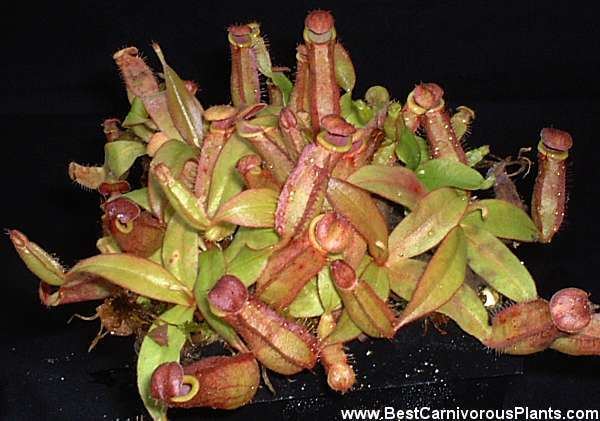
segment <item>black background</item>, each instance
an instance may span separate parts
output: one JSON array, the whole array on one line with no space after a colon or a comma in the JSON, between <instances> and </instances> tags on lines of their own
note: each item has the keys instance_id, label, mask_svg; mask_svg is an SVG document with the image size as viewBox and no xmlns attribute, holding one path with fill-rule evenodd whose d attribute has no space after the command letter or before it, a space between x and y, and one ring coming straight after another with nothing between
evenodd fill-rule
<instances>
[{"instance_id":1,"label":"black background","mask_svg":"<svg viewBox=\"0 0 600 421\"><path fill-rule=\"evenodd\" d=\"M67 162L101 163L103 140L100 124L105 117L124 117L128 107L124 88L110 56L125 45L137 45L156 69L159 65L149 45L152 40L160 43L170 63L182 77L196 80L200 86L199 98L205 106L228 102L229 59L225 31L228 24L259 20L270 43L274 64L294 67L295 46L301 39L305 12L318 7L334 11L339 38L351 53L358 74L357 97L373 84L385 85L401 102L416 82L433 80L444 87L449 106L469 105L478 112L468 146L490 145L497 156L514 155L521 146L536 146L541 127L552 126L571 132L575 141L569 171L570 199L565 226L551 245L522 245L517 251L537 281L540 294L547 298L557 289L568 285L584 287L600 303L597 198L600 173L598 155L600 40L596 10L586 2L465 1L461 2L383 1L236 3L231 1L178 3L145 1L141 2L98 2L27 4L3 10L0 103L2 167L2 227L21 229L35 241L59 255L67 266L95 253L94 244L98 233L99 199L95 193L82 191L67 179ZM75 379L67 395L60 393L70 379L60 380L61 366L75 358L83 365L101 361L106 368L135 359L128 339L109 339L92 354L81 357L97 325L65 322L73 312L92 313L93 305L86 304L51 310L42 309L37 300L37 283L21 264L6 238L2 239L0 257L2 261L1 340L3 372L0 384L0 417L7 419L125 419L140 413L135 390L127 381L119 398L108 400L91 383ZM599 361L595 358L573 358L549 351L525 358L524 373L486 386L497 400L476 402L478 406L509 407L515 405L596 408L600 399ZM367 393L353 395L367 407L388 402L385 394L375 398ZM519 185L524 199L529 200L533 173ZM451 405L474 403L458 392ZM324 398L322 408L340 399ZM420 395L434 397L430 389L419 390ZM110 382L122 375L109 371ZM243 413L251 420L258 411Z\"/></svg>"}]
</instances>

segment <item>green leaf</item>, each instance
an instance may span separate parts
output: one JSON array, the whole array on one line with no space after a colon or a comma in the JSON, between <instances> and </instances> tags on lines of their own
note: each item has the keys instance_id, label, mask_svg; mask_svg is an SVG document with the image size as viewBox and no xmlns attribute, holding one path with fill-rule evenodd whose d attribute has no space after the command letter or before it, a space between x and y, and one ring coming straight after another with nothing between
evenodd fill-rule
<instances>
[{"instance_id":1,"label":"green leaf","mask_svg":"<svg viewBox=\"0 0 600 421\"><path fill-rule=\"evenodd\" d=\"M59 262L34 242L30 242L24 234L16 230L9 230L10 239L18 254L30 271L44 282L50 285L59 286L65 283L65 270Z\"/></svg>"},{"instance_id":2,"label":"green leaf","mask_svg":"<svg viewBox=\"0 0 600 421\"><path fill-rule=\"evenodd\" d=\"M123 194L118 197L123 197L128 199L134 202L147 211L151 211L151 209L148 194L148 187L137 189Z\"/></svg>"},{"instance_id":3,"label":"green leaf","mask_svg":"<svg viewBox=\"0 0 600 421\"><path fill-rule=\"evenodd\" d=\"M488 314L481 300L475 290L464 282L449 301L437 309L438 312L446 315L456 322L462 330L484 342L487 340L491 333ZM389 267L390 285L395 294L408 301L410 300L419 280L427 267L427 262L413 259L405 259Z\"/></svg>"},{"instance_id":4,"label":"green leaf","mask_svg":"<svg viewBox=\"0 0 600 421\"><path fill-rule=\"evenodd\" d=\"M383 197L391 201L402 205L412 210L422 198L427 194L427 190L418 179L413 172L405 168L398 166L391 167L374 165L367 165L360 168L347 179L348 182L370 192Z\"/></svg>"},{"instance_id":5,"label":"green leaf","mask_svg":"<svg viewBox=\"0 0 600 421\"><path fill-rule=\"evenodd\" d=\"M353 101L352 98L352 92L350 91L340 97L340 114L346 121L356 127L361 128L365 127L366 124L372 115L372 111L365 102L361 100ZM371 113L369 117L369 112Z\"/></svg>"},{"instance_id":6,"label":"green leaf","mask_svg":"<svg viewBox=\"0 0 600 421\"><path fill-rule=\"evenodd\" d=\"M484 344L491 334L491 328L488 313L476 291L466 283L461 286L447 303L440 307L437 311L453 319L459 326L462 330L478 339Z\"/></svg>"},{"instance_id":7,"label":"green leaf","mask_svg":"<svg viewBox=\"0 0 600 421\"><path fill-rule=\"evenodd\" d=\"M471 225L484 229L497 237L525 242L532 242L537 241L539 234L538 230L531 218L520 208L506 201L497 199L487 199L476 202L477 209L464 217L460 224Z\"/></svg>"},{"instance_id":8,"label":"green leaf","mask_svg":"<svg viewBox=\"0 0 600 421\"><path fill-rule=\"evenodd\" d=\"M156 43L153 46L163 66L163 71L166 87L166 94L168 109L175 126L184 139L190 144L197 146L201 146L203 135L203 111L202 107L196 98L188 91L183 82L176 73L166 62L162 52Z\"/></svg>"},{"instance_id":9,"label":"green leaf","mask_svg":"<svg viewBox=\"0 0 600 421\"><path fill-rule=\"evenodd\" d=\"M220 207L214 218L213 223L228 222L237 225L249 227L260 227L264 228L273 227L274 223L274 216L277 205L279 193L270 189L261 188L257 189L250 189L243 191L230 199Z\"/></svg>"},{"instance_id":10,"label":"green leaf","mask_svg":"<svg viewBox=\"0 0 600 421\"><path fill-rule=\"evenodd\" d=\"M532 300L538 298L535 283L525 266L519 260L503 243L486 230L470 225L461 225L467 239L467 249L468 263L471 269L484 279L487 283L500 293L513 300L519 302Z\"/></svg>"},{"instance_id":11,"label":"green leaf","mask_svg":"<svg viewBox=\"0 0 600 421\"><path fill-rule=\"evenodd\" d=\"M182 220L179 215L174 214L169 221L164 237L162 249L162 260L164 267L168 270L178 279L192 291L197 277L198 267L198 256L200 243L198 233Z\"/></svg>"},{"instance_id":12,"label":"green leaf","mask_svg":"<svg viewBox=\"0 0 600 421\"><path fill-rule=\"evenodd\" d=\"M485 189L490 187L494 184L487 180L477 171L462 163L446 159L432 159L420 165L416 171L417 176L428 189L432 190L443 187L454 187L462 189L471 190Z\"/></svg>"},{"instance_id":13,"label":"green leaf","mask_svg":"<svg viewBox=\"0 0 600 421\"><path fill-rule=\"evenodd\" d=\"M212 175L207 209L209 216L215 215L221 204L226 202L232 197L241 192L244 187L244 182L236 168L237 163L243 156L254 153L253 151L244 140L234 133L225 144L214 167Z\"/></svg>"},{"instance_id":14,"label":"green leaf","mask_svg":"<svg viewBox=\"0 0 600 421\"><path fill-rule=\"evenodd\" d=\"M396 295L409 302L419 280L427 267L427 262L425 261L413 259L404 259L392 263L388 265L388 271L391 289Z\"/></svg>"},{"instance_id":15,"label":"green leaf","mask_svg":"<svg viewBox=\"0 0 600 421\"><path fill-rule=\"evenodd\" d=\"M155 154L150 167L163 163L170 169L171 173L174 177L178 177L181 172L185 162L196 157L198 150L178 140L169 140L161 146ZM148 196L152 211L159 218L163 218L164 206L166 200L160 186L154 176L150 171L148 178Z\"/></svg>"},{"instance_id":16,"label":"green leaf","mask_svg":"<svg viewBox=\"0 0 600 421\"><path fill-rule=\"evenodd\" d=\"M135 141L119 140L116 141L105 143L105 156L106 162L105 164L116 178L121 177L133 164L136 159L141 156L146 154L146 147L143 143Z\"/></svg>"},{"instance_id":17,"label":"green leaf","mask_svg":"<svg viewBox=\"0 0 600 421\"><path fill-rule=\"evenodd\" d=\"M468 205L468 200L466 196L457 194L455 190L447 188L442 188L431 192L421 200L412 213L402 220L392 232L389 239L390 261L395 261L416 256L434 247L445 237L447 233L459 223Z\"/></svg>"},{"instance_id":18,"label":"green leaf","mask_svg":"<svg viewBox=\"0 0 600 421\"><path fill-rule=\"evenodd\" d=\"M293 84L286 75L282 72L273 72L271 76L271 82L279 88L282 93L283 99L283 105L286 106L289 102L290 96L293 89Z\"/></svg>"},{"instance_id":19,"label":"green leaf","mask_svg":"<svg viewBox=\"0 0 600 421\"><path fill-rule=\"evenodd\" d=\"M365 127L370 120L374 117L374 112L372 108L364 101L360 99L352 101L352 104L361 125L361 127Z\"/></svg>"},{"instance_id":20,"label":"green leaf","mask_svg":"<svg viewBox=\"0 0 600 421\"><path fill-rule=\"evenodd\" d=\"M367 90L365 94L365 101L372 107L374 111L378 112L383 109L387 107L390 102L390 98L389 91L385 87L378 85L374 85Z\"/></svg>"},{"instance_id":21,"label":"green leaf","mask_svg":"<svg viewBox=\"0 0 600 421\"><path fill-rule=\"evenodd\" d=\"M325 312L330 312L339 309L341 306L341 299L335 288L335 286L331 277L329 266L326 266L322 268L317 277L317 287L321 304Z\"/></svg>"},{"instance_id":22,"label":"green leaf","mask_svg":"<svg viewBox=\"0 0 600 421\"><path fill-rule=\"evenodd\" d=\"M402 117L402 107L400 103L393 101L388 105L387 114L383 126L383 130L386 138L395 141L398 139L398 132L396 126L397 120Z\"/></svg>"},{"instance_id":23,"label":"green leaf","mask_svg":"<svg viewBox=\"0 0 600 421\"><path fill-rule=\"evenodd\" d=\"M489 145L483 145L483 146L470 150L466 152L467 164L470 167L472 167L479 163L489 154L490 150Z\"/></svg>"},{"instance_id":24,"label":"green leaf","mask_svg":"<svg viewBox=\"0 0 600 421\"><path fill-rule=\"evenodd\" d=\"M130 110L122 124L123 127L128 128L136 125L143 124L149 121L148 118L148 114L141 99L138 97L134 97L133 102L132 100Z\"/></svg>"},{"instance_id":25,"label":"green leaf","mask_svg":"<svg viewBox=\"0 0 600 421\"><path fill-rule=\"evenodd\" d=\"M322 346L332 345L332 344L349 342L350 341L357 338L362 332L360 328L353 322L348 313L347 310L344 310L341 315L332 333L325 338L321 343Z\"/></svg>"},{"instance_id":26,"label":"green leaf","mask_svg":"<svg viewBox=\"0 0 600 421\"><path fill-rule=\"evenodd\" d=\"M348 53L340 43L335 43L334 50L335 75L337 83L344 91L349 92L353 90L356 80L355 69Z\"/></svg>"},{"instance_id":27,"label":"green leaf","mask_svg":"<svg viewBox=\"0 0 600 421\"><path fill-rule=\"evenodd\" d=\"M379 166L389 166L393 165L396 161L396 157L395 152L396 144L395 140L386 137L382 143L373 155L372 164Z\"/></svg>"},{"instance_id":28,"label":"green leaf","mask_svg":"<svg viewBox=\"0 0 600 421\"><path fill-rule=\"evenodd\" d=\"M226 263L222 251L217 248L213 248L201 253L199 257L199 270L194 292L198 308L202 315L209 325L213 329L234 348L240 351L244 350L245 346L231 326L217 316L213 314L210 308L207 297L210 291L221 277L226 274Z\"/></svg>"},{"instance_id":29,"label":"green leaf","mask_svg":"<svg viewBox=\"0 0 600 421\"><path fill-rule=\"evenodd\" d=\"M416 136L416 141L419 148L420 154L420 161L419 165L424 163L430 160L431 159L429 153L429 148L428 144L426 140L418 136Z\"/></svg>"},{"instance_id":30,"label":"green leaf","mask_svg":"<svg viewBox=\"0 0 600 421\"><path fill-rule=\"evenodd\" d=\"M98 239L96 243L97 249L103 254L118 253L122 252L119 246L114 237L110 236L105 236Z\"/></svg>"},{"instance_id":31,"label":"green leaf","mask_svg":"<svg viewBox=\"0 0 600 421\"><path fill-rule=\"evenodd\" d=\"M379 298L386 301L389 295L390 285L388 274L388 270L386 267L377 265L374 261L370 261L360 275L360 279L366 281L372 288Z\"/></svg>"},{"instance_id":32,"label":"green leaf","mask_svg":"<svg viewBox=\"0 0 600 421\"><path fill-rule=\"evenodd\" d=\"M455 227L444 239L428 264L426 269L419 281L413 294L398 323L398 328L415 320L436 310L450 300L463 283L465 278L467 253L465 237L460 227Z\"/></svg>"},{"instance_id":33,"label":"green leaf","mask_svg":"<svg viewBox=\"0 0 600 421\"><path fill-rule=\"evenodd\" d=\"M167 408L159 404L153 398L151 394L151 384L152 374L161 364L169 362L179 362L181 350L186 340L186 336L178 326L192 321L194 309L190 307L179 306L175 306L162 314L151 327L149 331L163 324L167 323L167 333L168 341L166 345L162 346L155 342L150 336L146 335L143 340L139 351L137 363L137 384L139 392L145 407L149 413L153 420L157 420L166 421Z\"/></svg>"},{"instance_id":34,"label":"green leaf","mask_svg":"<svg viewBox=\"0 0 600 421\"><path fill-rule=\"evenodd\" d=\"M273 228L258 228L240 227L237 231L232 242L229 245L224 251L225 257L227 261L230 261L241 251L244 246L248 246L251 249L256 250L260 250L273 245L279 241L279 237Z\"/></svg>"},{"instance_id":35,"label":"green leaf","mask_svg":"<svg viewBox=\"0 0 600 421\"><path fill-rule=\"evenodd\" d=\"M297 318L307 318L320 316L324 311L323 307L320 301L316 279L311 279L300 291L288 308L288 311L291 316Z\"/></svg>"},{"instance_id":36,"label":"green leaf","mask_svg":"<svg viewBox=\"0 0 600 421\"><path fill-rule=\"evenodd\" d=\"M231 259L227 261L227 274L236 276L247 287L248 287L255 283L258 277L265 267L270 256L273 252L273 248L253 249L244 244L237 254ZM227 254L225 256L227 260Z\"/></svg>"},{"instance_id":37,"label":"green leaf","mask_svg":"<svg viewBox=\"0 0 600 421\"><path fill-rule=\"evenodd\" d=\"M398 142L395 150L396 154L401 161L406 164L407 167L412 170L416 169L421 161L421 153L417 138L419 138L413 132L405 127L403 122L400 118L397 123L397 130L399 130Z\"/></svg>"},{"instance_id":38,"label":"green leaf","mask_svg":"<svg viewBox=\"0 0 600 421\"><path fill-rule=\"evenodd\" d=\"M383 217L370 195L366 192L347 182L332 177L329 181L327 193L327 197L330 203L335 210L349 220L353 226L367 242L370 253L377 262L381 263L385 262L388 256L388 235L387 226Z\"/></svg>"},{"instance_id":39,"label":"green leaf","mask_svg":"<svg viewBox=\"0 0 600 421\"><path fill-rule=\"evenodd\" d=\"M204 209L194 194L181 182L173 176L165 164L158 164L152 168L152 174L161 188L163 193L173 208L182 219L189 225L197 230L204 231L209 227L210 223Z\"/></svg>"},{"instance_id":40,"label":"green leaf","mask_svg":"<svg viewBox=\"0 0 600 421\"><path fill-rule=\"evenodd\" d=\"M147 259L128 254L103 254L80 261L67 274L67 279L81 273L87 273L99 276L112 283L141 295L157 300L187 306L193 305L193 297L189 288L187 287L161 266Z\"/></svg>"}]
</instances>

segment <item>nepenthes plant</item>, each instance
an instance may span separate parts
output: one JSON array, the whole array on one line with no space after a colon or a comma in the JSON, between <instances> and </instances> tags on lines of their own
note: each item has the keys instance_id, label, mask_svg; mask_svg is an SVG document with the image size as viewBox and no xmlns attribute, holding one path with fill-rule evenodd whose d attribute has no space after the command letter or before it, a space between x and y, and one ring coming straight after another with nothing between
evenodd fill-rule
<instances>
[{"instance_id":1,"label":"nepenthes plant","mask_svg":"<svg viewBox=\"0 0 600 421\"><path fill-rule=\"evenodd\" d=\"M437 83L420 83L401 101L392 98L386 88L374 85L358 100L354 91L356 76L348 51L338 42L332 14L315 10L306 17L293 83L285 67L274 67L257 22L231 26L226 34L231 52L231 103L204 108L196 97L198 86L175 73L158 44L152 45L163 68L155 73L132 46L113 55L124 81L131 109L122 121L114 118L104 120L105 158L103 166L68 165L73 181L102 195L102 233L96 244L100 253L66 269L51 255L16 229L8 231L16 250L29 269L40 278L39 297L47 307L97 299L101 332L91 346L105 335L136 335L140 341L137 370L139 392L152 419L166 419L167 408L205 406L231 410L250 402L268 371L290 376L322 363L330 388L343 394L352 388L356 378L344 345L359 338L393 338L401 328L418 320L448 318L487 347L507 354L524 355L550 348L571 355L600 354L600 317L585 291L575 288L560 289L549 301L538 296L534 279L512 249L522 242L550 243L562 224L566 202L566 162L573 140L567 132L553 128L542 128L537 149L538 172L530 207L525 205L513 181L515 174L530 167L525 148L514 158L494 158L488 145L467 149L464 142L476 112L462 105L453 112L446 106L443 89ZM224 343L224 355L182 360L185 350L217 341ZM141 168L142 180L133 179Z\"/></svg>"}]
</instances>

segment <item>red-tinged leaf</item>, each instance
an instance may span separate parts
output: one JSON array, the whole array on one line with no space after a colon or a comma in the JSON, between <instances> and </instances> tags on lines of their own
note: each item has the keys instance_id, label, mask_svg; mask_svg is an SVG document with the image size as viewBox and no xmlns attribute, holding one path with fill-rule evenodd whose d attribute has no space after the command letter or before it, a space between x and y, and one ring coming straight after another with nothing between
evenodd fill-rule
<instances>
[{"instance_id":1,"label":"red-tinged leaf","mask_svg":"<svg viewBox=\"0 0 600 421\"><path fill-rule=\"evenodd\" d=\"M117 292L118 288L102 279L92 275L82 274L73 277L63 284L56 290L50 285L44 282L40 282L38 293L40 299L43 304L47 306L56 306L66 304L104 299Z\"/></svg>"},{"instance_id":2,"label":"red-tinged leaf","mask_svg":"<svg viewBox=\"0 0 600 421\"><path fill-rule=\"evenodd\" d=\"M207 207L211 181L215 165L226 142L231 135L231 131L217 131L211 130L204 139L200 153L198 157L198 164L196 172L196 178L194 188L194 192L202 206Z\"/></svg>"},{"instance_id":3,"label":"red-tinged leaf","mask_svg":"<svg viewBox=\"0 0 600 421\"><path fill-rule=\"evenodd\" d=\"M421 254L437 245L453 227L457 226L467 207L469 199L465 196L457 194L455 190L448 188L443 188L434 191L422 198L417 206L390 234L389 245L391 252L390 258L391 262L416 256Z\"/></svg>"},{"instance_id":4,"label":"red-tinged leaf","mask_svg":"<svg viewBox=\"0 0 600 421\"><path fill-rule=\"evenodd\" d=\"M344 181L335 178L331 178L328 185L327 198L335 210L349 220L354 227L367 242L370 253L378 264L381 264L387 260L388 256L388 233L385 221L381 213L373 200L367 192Z\"/></svg>"},{"instance_id":5,"label":"red-tinged leaf","mask_svg":"<svg viewBox=\"0 0 600 421\"><path fill-rule=\"evenodd\" d=\"M410 209L414 209L419 201L427 194L427 191L412 171L400 166L391 167L374 165L369 165L361 168L350 176L347 181L359 187L406 207Z\"/></svg>"},{"instance_id":6,"label":"red-tinged leaf","mask_svg":"<svg viewBox=\"0 0 600 421\"><path fill-rule=\"evenodd\" d=\"M165 90L151 95L142 97L142 101L147 112L150 116L152 120L160 130L169 139L177 140L181 143L183 143L183 138L176 128L168 109L167 96Z\"/></svg>"},{"instance_id":7,"label":"red-tinged leaf","mask_svg":"<svg viewBox=\"0 0 600 421\"><path fill-rule=\"evenodd\" d=\"M194 301L191 291L163 267L149 260L127 254L102 254L81 261L70 270L67 275L67 280L82 273L95 275L124 288L149 298L186 306L193 305Z\"/></svg>"},{"instance_id":8,"label":"red-tinged leaf","mask_svg":"<svg viewBox=\"0 0 600 421\"><path fill-rule=\"evenodd\" d=\"M474 226L462 225L467 241L467 254L469 267L480 276L496 290L505 296L517 302L528 301L538 298L534 281L522 262L512 253L504 243L487 231Z\"/></svg>"},{"instance_id":9,"label":"red-tinged leaf","mask_svg":"<svg viewBox=\"0 0 600 421\"><path fill-rule=\"evenodd\" d=\"M485 343L491 334L491 329L489 325L488 314L480 298L475 290L464 282L450 300L436 310L436 311L449 317L456 322L461 329ZM427 262L419 260L409 259L405 259L393 264L388 269L390 281L390 287L395 294L408 301L410 300L419 280L427 267Z\"/></svg>"},{"instance_id":10,"label":"red-tinged leaf","mask_svg":"<svg viewBox=\"0 0 600 421\"><path fill-rule=\"evenodd\" d=\"M366 255L367 249L367 245L363 238L357 231L353 229L349 242L346 247L342 253L343 259L352 267L356 270L359 266L363 260Z\"/></svg>"},{"instance_id":11,"label":"red-tinged leaf","mask_svg":"<svg viewBox=\"0 0 600 421\"><path fill-rule=\"evenodd\" d=\"M147 335L159 345L162 346L168 346L168 324L162 324L148 331Z\"/></svg>"},{"instance_id":12,"label":"red-tinged leaf","mask_svg":"<svg viewBox=\"0 0 600 421\"><path fill-rule=\"evenodd\" d=\"M57 286L64 284L65 280L65 270L59 262L35 243L30 241L24 234L17 230L9 230L10 239L17 252L30 271L47 284Z\"/></svg>"},{"instance_id":13,"label":"red-tinged leaf","mask_svg":"<svg viewBox=\"0 0 600 421\"><path fill-rule=\"evenodd\" d=\"M276 229L282 238L289 239L306 228L312 219L319 213L325 196L325 192L327 188L328 174L327 168L330 160L330 152L318 145L312 144L305 147L296 166L288 178L279 197L275 218Z\"/></svg>"},{"instance_id":14,"label":"red-tinged leaf","mask_svg":"<svg viewBox=\"0 0 600 421\"><path fill-rule=\"evenodd\" d=\"M170 114L176 127L186 141L190 144L200 147L203 136L203 109L198 101L186 87L184 83L177 74L166 62L162 52L158 44L154 44L153 46L163 66L163 72L165 79L167 103Z\"/></svg>"},{"instance_id":15,"label":"red-tinged leaf","mask_svg":"<svg viewBox=\"0 0 600 421\"><path fill-rule=\"evenodd\" d=\"M265 228L274 226L274 216L277 204L278 193L270 189L250 189L242 192L230 199L220 207L212 222L214 223L227 222L233 224L246 227Z\"/></svg>"},{"instance_id":16,"label":"red-tinged leaf","mask_svg":"<svg viewBox=\"0 0 600 421\"><path fill-rule=\"evenodd\" d=\"M466 267L466 241L461 227L455 227L442 242L429 262L425 271L420 279L408 305L403 312L397 326L399 328L415 320L436 310L449 301L464 282Z\"/></svg>"}]
</instances>

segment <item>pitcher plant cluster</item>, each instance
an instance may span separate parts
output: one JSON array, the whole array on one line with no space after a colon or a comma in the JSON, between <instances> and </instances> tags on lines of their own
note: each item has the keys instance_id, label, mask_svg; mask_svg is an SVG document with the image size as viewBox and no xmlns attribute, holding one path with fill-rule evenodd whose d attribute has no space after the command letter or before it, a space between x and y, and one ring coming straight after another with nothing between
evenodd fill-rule
<instances>
[{"instance_id":1,"label":"pitcher plant cluster","mask_svg":"<svg viewBox=\"0 0 600 421\"><path fill-rule=\"evenodd\" d=\"M102 331L92 345L105 334L136 335L140 341L137 369L139 393L153 419L165 419L167 408L206 406L231 410L251 401L268 371L290 376L322 364L332 390L343 394L352 388L356 379L345 344L364 337L391 338L406 325L422 319L448 318L487 347L509 354L530 354L550 348L570 355L597 355L600 351L600 316L584 291L573 287L561 290L548 301L538 296L533 278L511 248L522 242L549 243L560 228L566 204L565 167L572 140L568 133L551 127L542 129L537 150L538 172L529 214L511 178L531 163L520 151L518 158L494 159L487 145L465 151L464 138L476 113L462 105L453 113L445 105L443 89L436 83L419 83L402 102L392 99L384 86L369 87L363 99L354 99L355 71L347 50L338 42L332 14L317 10L307 14L293 84L286 68L273 66L258 23L230 26L227 33L231 56L231 103L204 108L196 97L198 86L174 72L158 44L152 45L163 67L156 74L131 46L113 55L124 81L131 108L124 120L105 120L105 160L102 166L69 165L70 178L102 195L102 237L97 241L98 255L82 260L69 270L18 230L10 230L10 238L26 266L41 279L38 295L47 306L101 299L97 312ZM221 340L229 355L195 358L194 349ZM127 179L135 166L142 168L142 182Z\"/></svg>"}]
</instances>

